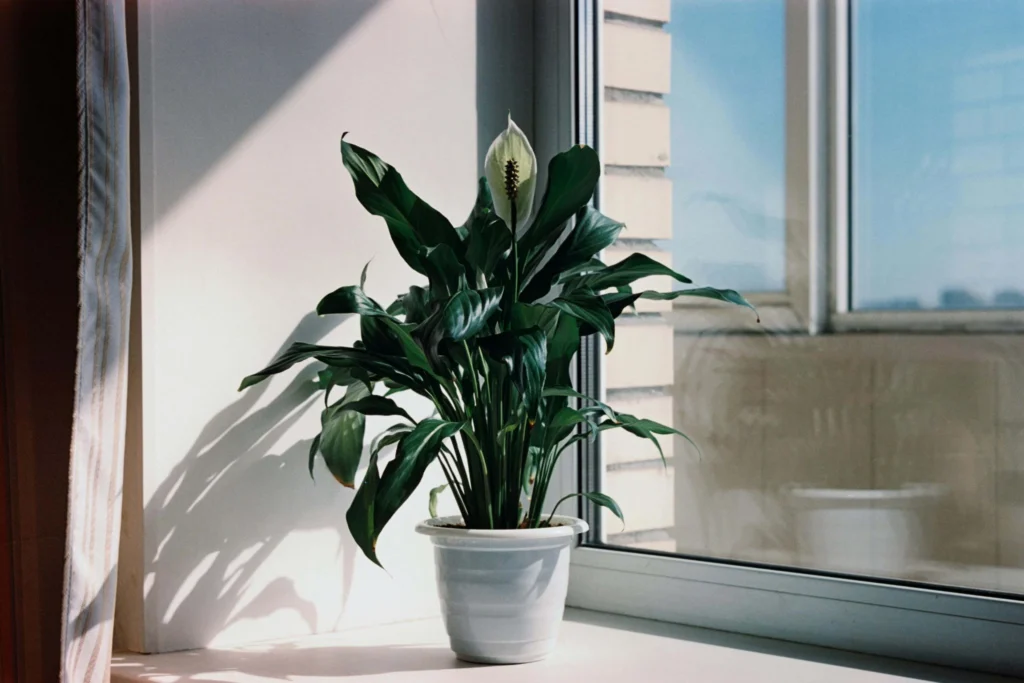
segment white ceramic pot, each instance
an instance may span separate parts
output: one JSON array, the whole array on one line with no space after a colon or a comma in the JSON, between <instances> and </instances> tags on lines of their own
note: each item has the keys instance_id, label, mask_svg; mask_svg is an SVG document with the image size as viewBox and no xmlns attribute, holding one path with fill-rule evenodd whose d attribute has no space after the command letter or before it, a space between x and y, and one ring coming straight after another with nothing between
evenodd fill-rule
<instances>
[{"instance_id":1,"label":"white ceramic pot","mask_svg":"<svg viewBox=\"0 0 1024 683\"><path fill-rule=\"evenodd\" d=\"M569 553L575 536L588 530L588 524L579 518L555 516L552 527L539 529L493 530L454 528L445 525L462 524L462 517L445 517L428 520L417 525L417 532L430 536L435 548L438 587L443 616L452 649L459 659L481 663L506 664L530 662L546 658L554 648L563 615L568 583Z\"/></svg>"},{"instance_id":2,"label":"white ceramic pot","mask_svg":"<svg viewBox=\"0 0 1024 683\"><path fill-rule=\"evenodd\" d=\"M941 486L925 484L909 484L899 489L849 489L791 488L789 494L796 507L798 544L805 562L815 568L847 573L900 577L910 574L918 561L927 557L930 540L922 514L924 506L943 494Z\"/></svg>"}]
</instances>

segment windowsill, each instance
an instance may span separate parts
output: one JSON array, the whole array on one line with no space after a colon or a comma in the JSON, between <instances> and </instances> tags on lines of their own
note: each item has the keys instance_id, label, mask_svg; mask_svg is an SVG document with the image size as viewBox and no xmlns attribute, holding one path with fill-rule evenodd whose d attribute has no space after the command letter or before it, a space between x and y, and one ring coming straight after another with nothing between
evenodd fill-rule
<instances>
[{"instance_id":1,"label":"windowsill","mask_svg":"<svg viewBox=\"0 0 1024 683\"><path fill-rule=\"evenodd\" d=\"M783 681L790 683L890 683L931 681L985 683L1008 679L759 638L567 608L558 651L547 661L515 666L480 666L458 662L449 649L441 620L425 620L316 636L286 642L154 655L114 654L111 683L178 683L182 681L220 681L234 683L268 683L274 681L325 682L357 677L360 681L495 683L526 680L537 683L583 680L593 683L600 681L728 682Z\"/></svg>"}]
</instances>

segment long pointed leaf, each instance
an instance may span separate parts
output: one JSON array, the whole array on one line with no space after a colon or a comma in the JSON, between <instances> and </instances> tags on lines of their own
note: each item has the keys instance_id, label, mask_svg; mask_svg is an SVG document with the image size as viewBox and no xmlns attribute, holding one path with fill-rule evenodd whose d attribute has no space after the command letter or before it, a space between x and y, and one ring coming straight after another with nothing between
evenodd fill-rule
<instances>
[{"instance_id":1,"label":"long pointed leaf","mask_svg":"<svg viewBox=\"0 0 1024 683\"><path fill-rule=\"evenodd\" d=\"M367 296L361 287L355 285L342 287L324 296L318 304L316 309L317 315L336 314L353 314L388 317L389 315L379 304Z\"/></svg>"},{"instance_id":2,"label":"long pointed leaf","mask_svg":"<svg viewBox=\"0 0 1024 683\"><path fill-rule=\"evenodd\" d=\"M341 149L343 162L354 182L357 199L372 214L384 218L394 243L403 259L414 269L425 274L421 253L424 248L445 244L458 252L462 247L458 234L447 219L411 191L397 171L367 150L348 143L342 138Z\"/></svg>"},{"instance_id":3,"label":"long pointed leaf","mask_svg":"<svg viewBox=\"0 0 1024 683\"><path fill-rule=\"evenodd\" d=\"M757 322L760 322L759 315L755 307L751 304L739 293L731 289L718 289L711 287L702 287L684 290L680 290L669 293L663 293L651 291L642 292L640 298L655 300L669 300L681 297L695 297L711 299L746 307L755 312L757 316Z\"/></svg>"},{"instance_id":4,"label":"long pointed leaf","mask_svg":"<svg viewBox=\"0 0 1024 683\"><path fill-rule=\"evenodd\" d=\"M581 208L591 200L600 174L600 162L596 153L592 148L582 145L577 145L562 153L555 155L549 163L547 185L539 208L531 226L519 236L520 252L529 262L531 258L539 259L559 242L562 231L558 229Z\"/></svg>"},{"instance_id":5,"label":"long pointed leaf","mask_svg":"<svg viewBox=\"0 0 1024 683\"><path fill-rule=\"evenodd\" d=\"M328 347L309 344L299 342L295 342L282 354L264 369L257 373L245 377L240 384L239 391L259 383L271 376L282 372L297 363L316 357L319 353L345 347Z\"/></svg>"},{"instance_id":6,"label":"long pointed leaf","mask_svg":"<svg viewBox=\"0 0 1024 683\"><path fill-rule=\"evenodd\" d=\"M493 287L481 290L462 290L452 297L441 313L439 324L439 332L442 338L450 339L457 342L470 338L483 330L491 316L497 311L503 291L502 287Z\"/></svg>"},{"instance_id":7,"label":"long pointed leaf","mask_svg":"<svg viewBox=\"0 0 1024 683\"><path fill-rule=\"evenodd\" d=\"M500 218L492 214L489 220L482 220L472 229L467 237L467 245L466 260L475 268L492 282L491 278L502 270L499 266L508 254L512 246L512 236L510 230Z\"/></svg>"},{"instance_id":8,"label":"long pointed leaf","mask_svg":"<svg viewBox=\"0 0 1024 683\"><path fill-rule=\"evenodd\" d=\"M361 412L348 410L348 406L369 396L369 390L364 384L358 383L349 386L344 397L335 404L323 410L321 414L322 431L320 437L319 450L332 476L344 487L353 488L355 475L361 458L365 431L365 418Z\"/></svg>"},{"instance_id":9,"label":"long pointed leaf","mask_svg":"<svg viewBox=\"0 0 1024 683\"><path fill-rule=\"evenodd\" d=\"M442 442L457 433L466 426L466 422L452 422L436 419L428 419L421 422L399 442L398 450L395 458L386 467L382 475L375 504L374 517L374 528L376 535L380 532L400 506L405 502L419 484L427 467L435 458Z\"/></svg>"},{"instance_id":10,"label":"long pointed leaf","mask_svg":"<svg viewBox=\"0 0 1024 683\"><path fill-rule=\"evenodd\" d=\"M623 528L625 528L624 516L621 509L615 500L606 494L595 492L582 492L579 495L600 506L604 507L613 513L623 524Z\"/></svg>"},{"instance_id":11,"label":"long pointed leaf","mask_svg":"<svg viewBox=\"0 0 1024 683\"><path fill-rule=\"evenodd\" d=\"M588 291L576 291L555 299L551 304L568 315L572 316L581 322L580 334L585 335L595 331L600 332L605 339L607 348L605 352L610 352L614 344L614 320L610 310L600 297Z\"/></svg>"},{"instance_id":12,"label":"long pointed leaf","mask_svg":"<svg viewBox=\"0 0 1024 683\"><path fill-rule=\"evenodd\" d=\"M312 441L310 447L308 461L308 467L311 478L314 478L314 470L315 458L319 451L319 446L321 438L321 434L317 434Z\"/></svg>"},{"instance_id":13,"label":"long pointed leaf","mask_svg":"<svg viewBox=\"0 0 1024 683\"><path fill-rule=\"evenodd\" d=\"M376 554L376 543L379 533L374 524L376 499L380 480L380 476L377 464L377 453L371 453L366 474L357 491L346 513L346 520L351 534L357 545L374 564L381 566Z\"/></svg>"},{"instance_id":14,"label":"long pointed leaf","mask_svg":"<svg viewBox=\"0 0 1024 683\"><path fill-rule=\"evenodd\" d=\"M470 236L474 228L485 222L489 221L494 214L493 200L488 183L485 177L480 177L478 181L478 191L474 205L469 216L461 227L465 229Z\"/></svg>"},{"instance_id":15,"label":"long pointed leaf","mask_svg":"<svg viewBox=\"0 0 1024 683\"><path fill-rule=\"evenodd\" d=\"M423 257L423 264L430 283L430 297L436 301L444 301L467 287L466 270L453 249L444 243L425 250Z\"/></svg>"},{"instance_id":16,"label":"long pointed leaf","mask_svg":"<svg viewBox=\"0 0 1024 683\"><path fill-rule=\"evenodd\" d=\"M534 301L546 295L554 284L566 270L587 263L597 254L614 243L624 225L607 217L591 206L585 206L577 212L575 225L564 240L549 258L545 259L543 254L537 254L527 260L521 285L522 301Z\"/></svg>"},{"instance_id":17,"label":"long pointed leaf","mask_svg":"<svg viewBox=\"0 0 1024 683\"><path fill-rule=\"evenodd\" d=\"M403 409L392 400L383 396L371 395L343 405L344 410L359 412L364 415L387 416L399 416L404 417L411 422L414 422L413 418Z\"/></svg>"},{"instance_id":18,"label":"long pointed leaf","mask_svg":"<svg viewBox=\"0 0 1024 683\"><path fill-rule=\"evenodd\" d=\"M631 284L638 279L645 277L661 275L670 277L682 283L692 283L690 279L644 254L634 253L624 259L600 271L580 277L580 284L595 291Z\"/></svg>"},{"instance_id":19,"label":"long pointed leaf","mask_svg":"<svg viewBox=\"0 0 1024 683\"><path fill-rule=\"evenodd\" d=\"M414 367L423 370L435 378L437 377L423 349L409 333L400 325L392 321L385 321L389 328L390 327L397 337L407 361Z\"/></svg>"},{"instance_id":20,"label":"long pointed leaf","mask_svg":"<svg viewBox=\"0 0 1024 683\"><path fill-rule=\"evenodd\" d=\"M538 406L542 397L546 375L547 353L547 339L539 328L531 328L527 330L515 330L478 339L479 347L493 360L506 365L511 371L513 382L520 393L524 405L529 413L533 414Z\"/></svg>"}]
</instances>

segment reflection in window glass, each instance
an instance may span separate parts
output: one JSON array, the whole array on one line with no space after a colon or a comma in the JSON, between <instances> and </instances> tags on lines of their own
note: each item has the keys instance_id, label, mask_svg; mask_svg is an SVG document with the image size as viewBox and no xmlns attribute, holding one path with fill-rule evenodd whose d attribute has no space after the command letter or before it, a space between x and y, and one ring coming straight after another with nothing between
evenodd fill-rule
<instances>
[{"instance_id":1,"label":"reflection in window glass","mask_svg":"<svg viewBox=\"0 0 1024 683\"><path fill-rule=\"evenodd\" d=\"M853 186L852 207L853 308L862 309L968 309L1002 307L1024 308L1024 19L1024 2L1017 0L855 0L852 19Z\"/></svg>"},{"instance_id":2,"label":"reflection in window glass","mask_svg":"<svg viewBox=\"0 0 1024 683\"><path fill-rule=\"evenodd\" d=\"M749 311L640 301L636 313L619 317L614 352L601 359L600 375L607 402L618 410L670 425L691 437L659 436L667 467L651 443L616 429L600 433L601 489L621 504L626 525L605 512L599 540L610 546L1024 594L1024 334L914 334L774 333L771 322L754 329ZM854 1L854 301L860 307L1017 306L1024 287L1024 204L1024 50L1024 0L858 0ZM637 248L705 283L749 291L783 288L783 127L785 11L803 4L749 0L671 2L671 17L623 0L606 17L602 47L606 90L600 127L606 173L601 208L627 222L629 243L608 248L603 257L614 262ZM654 277L639 288L669 288L672 282Z\"/></svg>"},{"instance_id":3,"label":"reflection in window glass","mask_svg":"<svg viewBox=\"0 0 1024 683\"><path fill-rule=\"evenodd\" d=\"M750 0L743 2L722 2L718 0L675 0L671 6L672 20L666 27L671 37L671 90L664 98L671 111L671 163L666 173L673 182L674 220L672 251L677 268L697 282L750 291L782 291L785 285L784 252L785 105L783 0Z\"/></svg>"}]
</instances>

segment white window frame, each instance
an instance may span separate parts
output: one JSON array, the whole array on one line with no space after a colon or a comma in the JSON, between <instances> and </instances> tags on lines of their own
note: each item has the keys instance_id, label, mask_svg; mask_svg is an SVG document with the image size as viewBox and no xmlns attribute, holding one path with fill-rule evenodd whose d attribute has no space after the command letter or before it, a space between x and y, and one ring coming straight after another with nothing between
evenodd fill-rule
<instances>
[{"instance_id":1,"label":"white window frame","mask_svg":"<svg viewBox=\"0 0 1024 683\"><path fill-rule=\"evenodd\" d=\"M590 545L600 538L599 515L581 505L581 511L597 529L572 553L568 602L571 606L1000 674L1024 676L1024 602L1014 596L975 590L957 591L893 580L871 580L821 572ZM807 136L787 135L787 218L787 293L757 297L766 326L813 335L832 331L1024 329L1024 312L852 312L847 310L848 250L847 112L849 0L787 0L787 131L806 130ZM572 33L573 55L563 43L555 71L574 70L572 97L563 92L549 101L574 106L577 120L571 125L538 109L539 120L554 121L576 141L600 146L601 96L601 0L575 0L563 3L538 3L538 22L557 16ZM564 458L557 483L561 490L598 490L602 471L599 448L584 447L575 463ZM599 347L585 346L580 355L578 382L582 390L601 396ZM715 316L709 308L705 317L688 310L697 325ZM575 17L566 23L566 11Z\"/></svg>"}]
</instances>

